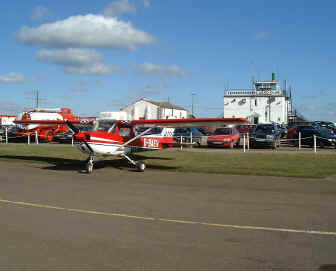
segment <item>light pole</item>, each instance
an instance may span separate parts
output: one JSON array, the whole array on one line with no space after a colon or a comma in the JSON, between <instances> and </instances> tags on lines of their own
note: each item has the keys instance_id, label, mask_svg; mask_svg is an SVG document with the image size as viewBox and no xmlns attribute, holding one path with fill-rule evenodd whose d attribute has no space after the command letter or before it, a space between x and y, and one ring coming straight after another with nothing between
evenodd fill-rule
<instances>
[{"instance_id":1,"label":"light pole","mask_svg":"<svg viewBox=\"0 0 336 271\"><path fill-rule=\"evenodd\" d=\"M194 115L194 96L197 94L194 92L191 93L192 99L192 118Z\"/></svg>"}]
</instances>

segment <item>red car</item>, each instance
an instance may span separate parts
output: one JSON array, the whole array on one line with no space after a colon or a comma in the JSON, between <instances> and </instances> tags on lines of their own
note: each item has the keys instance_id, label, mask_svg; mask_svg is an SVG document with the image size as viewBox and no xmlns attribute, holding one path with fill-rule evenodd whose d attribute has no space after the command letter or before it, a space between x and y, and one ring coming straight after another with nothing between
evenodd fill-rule
<instances>
[{"instance_id":1,"label":"red car","mask_svg":"<svg viewBox=\"0 0 336 271\"><path fill-rule=\"evenodd\" d=\"M209 136L208 137L207 142L208 146L220 146L233 148L234 146L238 147L240 139L240 134L238 130L234 127L219 127L214 131L213 135Z\"/></svg>"},{"instance_id":2,"label":"red car","mask_svg":"<svg viewBox=\"0 0 336 271\"><path fill-rule=\"evenodd\" d=\"M240 125L236 126L236 127L240 134L245 134L243 133L247 134L247 133L249 134L253 132L256 125L252 124L242 124L244 125Z\"/></svg>"}]
</instances>

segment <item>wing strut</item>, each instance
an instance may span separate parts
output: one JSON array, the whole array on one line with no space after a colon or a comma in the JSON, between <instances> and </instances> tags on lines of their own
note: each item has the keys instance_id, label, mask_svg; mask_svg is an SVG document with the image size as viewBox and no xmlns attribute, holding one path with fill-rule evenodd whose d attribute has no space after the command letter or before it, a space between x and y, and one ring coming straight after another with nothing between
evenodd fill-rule
<instances>
[{"instance_id":1,"label":"wing strut","mask_svg":"<svg viewBox=\"0 0 336 271\"><path fill-rule=\"evenodd\" d=\"M143 132L131 139L124 143L120 148L124 147L128 145L132 142L136 140L145 134L150 131L154 128L156 127L151 127L147 129Z\"/></svg>"}]
</instances>

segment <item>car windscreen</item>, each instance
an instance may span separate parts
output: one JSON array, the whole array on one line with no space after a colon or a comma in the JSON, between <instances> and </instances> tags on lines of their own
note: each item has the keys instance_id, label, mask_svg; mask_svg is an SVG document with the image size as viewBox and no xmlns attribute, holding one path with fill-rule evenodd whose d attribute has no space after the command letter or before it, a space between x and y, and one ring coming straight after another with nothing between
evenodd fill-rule
<instances>
[{"instance_id":1,"label":"car windscreen","mask_svg":"<svg viewBox=\"0 0 336 271\"><path fill-rule=\"evenodd\" d=\"M179 135L186 136L191 136L192 133L192 136L202 136L203 134L195 127L177 127L179 128L175 128L174 132L174 136L181 136Z\"/></svg>"},{"instance_id":2,"label":"car windscreen","mask_svg":"<svg viewBox=\"0 0 336 271\"><path fill-rule=\"evenodd\" d=\"M274 132L274 126L268 125L270 126L257 126L255 130L257 132L272 133Z\"/></svg>"},{"instance_id":3,"label":"car windscreen","mask_svg":"<svg viewBox=\"0 0 336 271\"><path fill-rule=\"evenodd\" d=\"M232 133L232 129L228 128L218 128L220 129L216 129L214 133L214 135L231 135Z\"/></svg>"}]
</instances>

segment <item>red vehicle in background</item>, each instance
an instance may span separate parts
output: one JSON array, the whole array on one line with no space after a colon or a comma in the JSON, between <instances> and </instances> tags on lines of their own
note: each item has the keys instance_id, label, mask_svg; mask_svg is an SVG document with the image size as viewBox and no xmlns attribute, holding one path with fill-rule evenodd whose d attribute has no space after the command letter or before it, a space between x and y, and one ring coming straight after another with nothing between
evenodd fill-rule
<instances>
[{"instance_id":1,"label":"red vehicle in background","mask_svg":"<svg viewBox=\"0 0 336 271\"><path fill-rule=\"evenodd\" d=\"M13 137L17 140L26 140L29 135L34 140L37 134L39 140L46 142L50 142L53 141L55 135L62 133L69 132L69 128L65 125L51 124L40 125L42 124L29 124L25 125L22 125L22 129L16 129L12 132L11 137ZM36 120L48 120L52 121L63 120L80 120L81 118L72 114L71 110L68 108L60 108L58 109L37 109L26 112L23 113L21 117L18 118L18 120L32 121Z\"/></svg>"},{"instance_id":2,"label":"red vehicle in background","mask_svg":"<svg viewBox=\"0 0 336 271\"><path fill-rule=\"evenodd\" d=\"M255 125L253 124L244 124L242 125L237 125L236 127L240 134L249 134L253 132L254 131Z\"/></svg>"},{"instance_id":3,"label":"red vehicle in background","mask_svg":"<svg viewBox=\"0 0 336 271\"><path fill-rule=\"evenodd\" d=\"M240 134L236 127L218 127L211 136L208 136L207 142L208 146L229 147L231 148L240 146L239 145L240 138Z\"/></svg>"}]
</instances>

